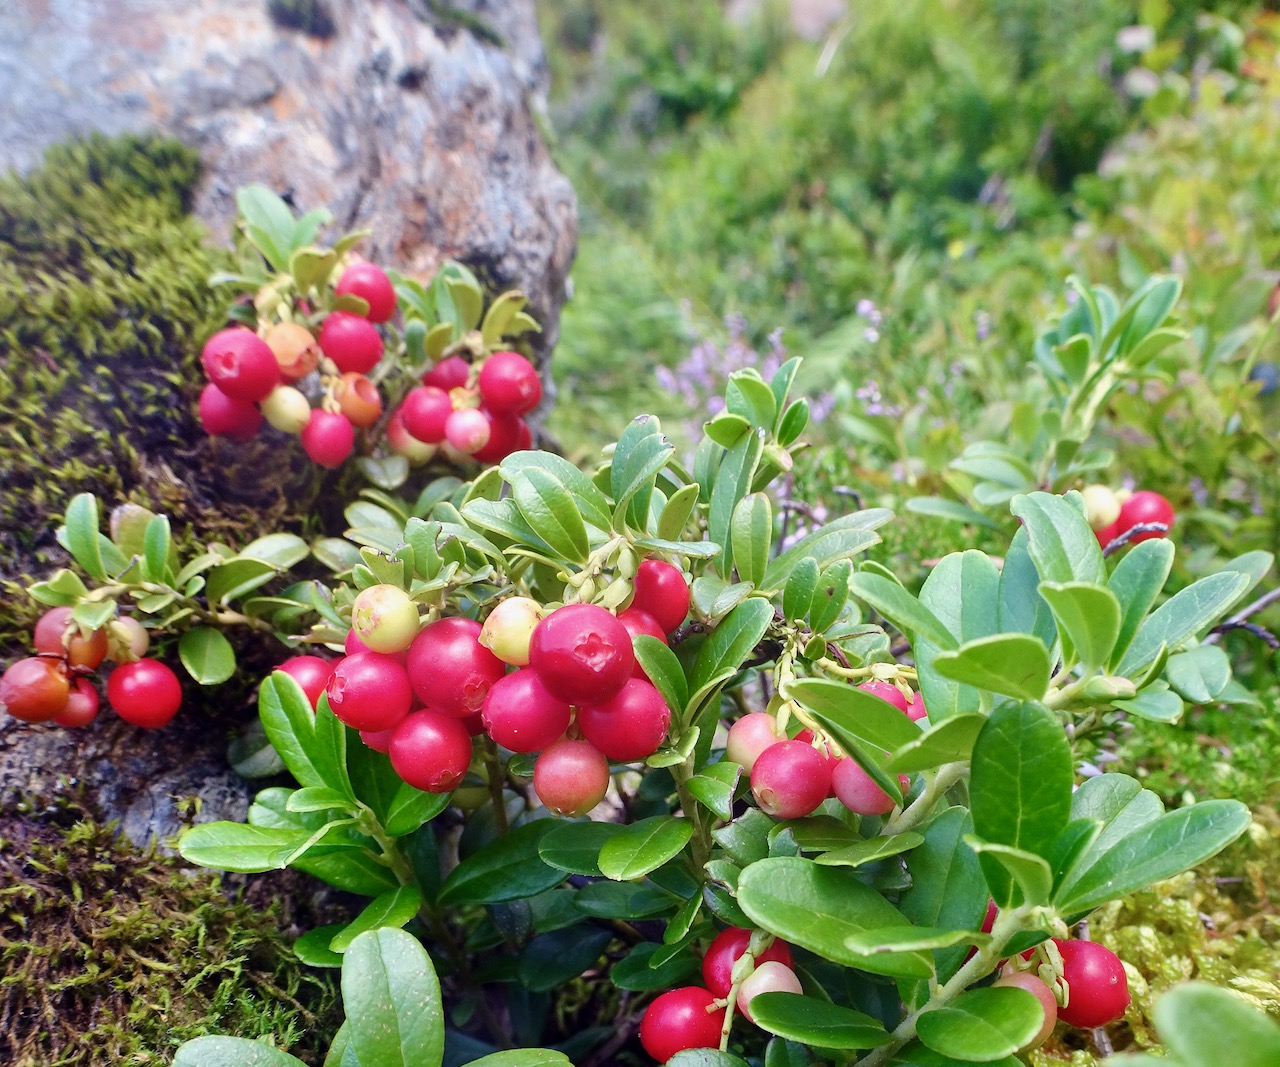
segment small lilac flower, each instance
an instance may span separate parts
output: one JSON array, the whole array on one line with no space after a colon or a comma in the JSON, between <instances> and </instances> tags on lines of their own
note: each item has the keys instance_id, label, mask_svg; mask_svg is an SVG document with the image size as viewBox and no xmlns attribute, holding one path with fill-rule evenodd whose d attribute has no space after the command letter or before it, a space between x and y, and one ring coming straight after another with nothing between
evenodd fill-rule
<instances>
[{"instance_id":1,"label":"small lilac flower","mask_svg":"<svg viewBox=\"0 0 1280 1067\"><path fill-rule=\"evenodd\" d=\"M865 318L870 318L873 313L876 313L876 306L874 302L867 298L863 298L856 304L856 312L858 316Z\"/></svg>"},{"instance_id":2,"label":"small lilac flower","mask_svg":"<svg viewBox=\"0 0 1280 1067\"><path fill-rule=\"evenodd\" d=\"M869 343L874 344L880 340L880 332L874 327L869 327L864 330L863 335L864 339Z\"/></svg>"}]
</instances>

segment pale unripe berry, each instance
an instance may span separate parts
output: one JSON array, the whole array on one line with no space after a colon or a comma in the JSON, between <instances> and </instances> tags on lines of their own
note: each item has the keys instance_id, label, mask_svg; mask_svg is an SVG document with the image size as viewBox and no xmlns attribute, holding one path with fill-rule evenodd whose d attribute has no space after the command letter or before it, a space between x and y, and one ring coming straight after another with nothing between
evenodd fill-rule
<instances>
[{"instance_id":1,"label":"pale unripe berry","mask_svg":"<svg viewBox=\"0 0 1280 1067\"><path fill-rule=\"evenodd\" d=\"M541 802L550 810L563 816L579 816L587 814L604 798L610 781L608 760L588 742L563 738L548 747L538 756L534 766L533 786Z\"/></svg>"},{"instance_id":2,"label":"pale unripe berry","mask_svg":"<svg viewBox=\"0 0 1280 1067\"><path fill-rule=\"evenodd\" d=\"M1025 1045L1017 1050L1018 1054L1023 1054L1041 1046L1052 1033L1058 1017L1058 1006L1053 991L1037 976L1028 972L1006 969L993 985L997 987L1011 987L1023 989L1036 997L1044 1013L1044 1022L1037 1034Z\"/></svg>"},{"instance_id":3,"label":"pale unripe berry","mask_svg":"<svg viewBox=\"0 0 1280 1067\"><path fill-rule=\"evenodd\" d=\"M445 425L445 436L449 445L468 456L480 451L489 441L491 430L489 420L478 409L463 409L455 411L448 416Z\"/></svg>"},{"instance_id":4,"label":"pale unripe berry","mask_svg":"<svg viewBox=\"0 0 1280 1067\"><path fill-rule=\"evenodd\" d=\"M749 775L760 754L766 749L784 739L785 735L779 731L774 717L764 712L752 712L735 721L729 729L726 750L726 758L741 765Z\"/></svg>"},{"instance_id":5,"label":"pale unripe berry","mask_svg":"<svg viewBox=\"0 0 1280 1067\"><path fill-rule=\"evenodd\" d=\"M862 815L884 815L892 811L901 801L887 794L857 762L849 758L843 758L836 762L832 775L832 787L837 798L852 812ZM899 784L905 793L910 780L904 775L899 775Z\"/></svg>"},{"instance_id":6,"label":"pale unripe berry","mask_svg":"<svg viewBox=\"0 0 1280 1067\"><path fill-rule=\"evenodd\" d=\"M302 326L294 323L277 323L269 328L264 337L266 344L271 348L283 377L290 381L298 380L316 369L320 356L320 350L312 334Z\"/></svg>"},{"instance_id":7,"label":"pale unripe berry","mask_svg":"<svg viewBox=\"0 0 1280 1067\"><path fill-rule=\"evenodd\" d=\"M486 620L478 641L506 664L521 667L529 665L530 641L534 630L543 617L543 607L536 601L527 597L509 597L496 606Z\"/></svg>"},{"instance_id":8,"label":"pale unripe berry","mask_svg":"<svg viewBox=\"0 0 1280 1067\"><path fill-rule=\"evenodd\" d=\"M300 434L311 418L311 406L305 395L295 388L287 385L278 385L262 403L261 410L267 422L276 429L292 435Z\"/></svg>"},{"instance_id":9,"label":"pale unripe berry","mask_svg":"<svg viewBox=\"0 0 1280 1067\"><path fill-rule=\"evenodd\" d=\"M356 596L352 609L352 625L360 640L372 651L387 654L398 653L408 648L419 631L418 607L404 590L390 584L381 584L365 589Z\"/></svg>"},{"instance_id":10,"label":"pale unripe berry","mask_svg":"<svg viewBox=\"0 0 1280 1067\"><path fill-rule=\"evenodd\" d=\"M1107 486L1096 484L1085 487L1081 492L1085 504L1087 521L1093 530L1101 530L1116 522L1120 513L1121 501L1113 490Z\"/></svg>"},{"instance_id":11,"label":"pale unripe berry","mask_svg":"<svg viewBox=\"0 0 1280 1067\"><path fill-rule=\"evenodd\" d=\"M801 983L792 969L779 962L765 962L758 965L752 973L744 980L739 988L737 1003L738 1009L748 1021L754 1021L749 1009L750 1004L754 997L765 992L775 992L802 993Z\"/></svg>"},{"instance_id":12,"label":"pale unripe berry","mask_svg":"<svg viewBox=\"0 0 1280 1067\"><path fill-rule=\"evenodd\" d=\"M391 451L406 458L412 466L419 466L431 460L436 454L437 446L419 440L408 431L404 424L402 410L397 409L388 421L385 437Z\"/></svg>"},{"instance_id":13,"label":"pale unripe berry","mask_svg":"<svg viewBox=\"0 0 1280 1067\"><path fill-rule=\"evenodd\" d=\"M145 628L131 616L118 616L107 625L108 645L108 658L116 663L126 663L143 657L149 648L149 634Z\"/></svg>"}]
</instances>

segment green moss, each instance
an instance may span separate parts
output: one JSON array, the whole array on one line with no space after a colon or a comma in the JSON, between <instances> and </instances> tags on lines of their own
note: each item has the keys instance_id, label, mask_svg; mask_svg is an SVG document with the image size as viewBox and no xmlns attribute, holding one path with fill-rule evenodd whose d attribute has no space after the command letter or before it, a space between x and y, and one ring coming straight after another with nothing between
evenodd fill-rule
<instances>
[{"instance_id":1,"label":"green moss","mask_svg":"<svg viewBox=\"0 0 1280 1067\"><path fill-rule=\"evenodd\" d=\"M184 870L179 862L133 849L110 829L79 818L64 828L14 818L0 824L0 1019L0 1061L13 1067L86 1067L103 1064L158 1065L170 1063L175 1049L182 1041L211 1032L254 1038L270 1034L274 1042L311 1063L318 1063L339 1021L337 992L330 973L304 969L290 950L280 903L226 897L215 876Z\"/></svg>"}]
</instances>

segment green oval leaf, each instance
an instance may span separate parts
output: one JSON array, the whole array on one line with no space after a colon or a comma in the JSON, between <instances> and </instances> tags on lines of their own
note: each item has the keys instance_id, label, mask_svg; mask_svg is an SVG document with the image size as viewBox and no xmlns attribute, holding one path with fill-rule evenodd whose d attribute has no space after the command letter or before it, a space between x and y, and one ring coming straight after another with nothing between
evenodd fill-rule
<instances>
[{"instance_id":1,"label":"green oval leaf","mask_svg":"<svg viewBox=\"0 0 1280 1067\"><path fill-rule=\"evenodd\" d=\"M730 525L730 541L734 563L740 579L757 586L762 582L769 560L769 553L772 541L772 510L768 496L763 493L755 493L743 498L734 509Z\"/></svg>"},{"instance_id":2,"label":"green oval leaf","mask_svg":"<svg viewBox=\"0 0 1280 1067\"><path fill-rule=\"evenodd\" d=\"M236 662L234 650L222 633L212 627L199 626L185 632L179 642L179 657L190 676L201 685L212 685L219 684L229 679L235 671Z\"/></svg>"},{"instance_id":3,"label":"green oval leaf","mask_svg":"<svg viewBox=\"0 0 1280 1067\"><path fill-rule=\"evenodd\" d=\"M106 580L107 572L102 559L99 538L99 516L97 498L91 493L81 493L72 498L66 510L64 527L67 549L85 571L97 580Z\"/></svg>"},{"instance_id":4,"label":"green oval leaf","mask_svg":"<svg viewBox=\"0 0 1280 1067\"><path fill-rule=\"evenodd\" d=\"M379 896L367 905L355 919L333 937L329 944L330 951L343 954L351 945L357 936L367 931L383 928L401 928L414 918L422 905L422 895L416 888L409 886L401 886Z\"/></svg>"},{"instance_id":5,"label":"green oval leaf","mask_svg":"<svg viewBox=\"0 0 1280 1067\"><path fill-rule=\"evenodd\" d=\"M680 853L692 836L692 824L686 819L669 816L654 816L632 824L606 841L600 851L598 862L602 875L615 881L627 881L641 877L658 868Z\"/></svg>"},{"instance_id":6,"label":"green oval leaf","mask_svg":"<svg viewBox=\"0 0 1280 1067\"><path fill-rule=\"evenodd\" d=\"M1039 591L1052 610L1064 643L1064 653L1068 646L1077 660L1089 674L1107 663L1118 639L1121 625L1121 605L1115 594L1106 586L1074 582L1070 583L1044 582Z\"/></svg>"},{"instance_id":7,"label":"green oval leaf","mask_svg":"<svg viewBox=\"0 0 1280 1067\"><path fill-rule=\"evenodd\" d=\"M624 831L624 826L617 824L587 820L580 822L565 822L553 828L539 843L538 852L541 859L552 867L567 873L598 877L602 877L598 861L601 850L608 841Z\"/></svg>"},{"instance_id":8,"label":"green oval leaf","mask_svg":"<svg viewBox=\"0 0 1280 1067\"><path fill-rule=\"evenodd\" d=\"M952 652L942 652L933 657L932 668L945 677L985 690L1025 700L1041 700L1045 695L1049 684L1051 669L1048 651L1039 639L1025 634L999 634L967 642Z\"/></svg>"},{"instance_id":9,"label":"green oval leaf","mask_svg":"<svg viewBox=\"0 0 1280 1067\"><path fill-rule=\"evenodd\" d=\"M442 1063L444 1040L444 1021L439 984L428 955L417 939L400 930L383 928L362 933L350 944L343 963L341 986L351 1044L366 1067L438 1067Z\"/></svg>"},{"instance_id":10,"label":"green oval leaf","mask_svg":"<svg viewBox=\"0 0 1280 1067\"><path fill-rule=\"evenodd\" d=\"M186 1042L178 1049L172 1067L306 1067L302 1061L280 1050L256 1041L241 1038L206 1036Z\"/></svg>"},{"instance_id":11,"label":"green oval leaf","mask_svg":"<svg viewBox=\"0 0 1280 1067\"><path fill-rule=\"evenodd\" d=\"M783 992L761 993L751 1001L752 1017L756 1024L774 1035L820 1048L843 1049L862 1049L878 1047L889 1040L890 1035L879 1021L861 1012L812 997Z\"/></svg>"},{"instance_id":12,"label":"green oval leaf","mask_svg":"<svg viewBox=\"0 0 1280 1067\"><path fill-rule=\"evenodd\" d=\"M512 494L519 512L535 533L566 560L579 563L584 562L590 551L587 533L580 510L571 493L557 478L543 470L533 467L523 470L512 484Z\"/></svg>"},{"instance_id":13,"label":"green oval leaf","mask_svg":"<svg viewBox=\"0 0 1280 1067\"><path fill-rule=\"evenodd\" d=\"M205 867L242 873L257 873L284 868L297 849L306 842L309 835L305 830L261 827L226 821L200 824L189 829L179 839L178 850L184 859Z\"/></svg>"},{"instance_id":14,"label":"green oval leaf","mask_svg":"<svg viewBox=\"0 0 1280 1067\"><path fill-rule=\"evenodd\" d=\"M1044 1023L1044 1009L1033 994L1019 988L1001 987L970 990L943 1007L926 1012L917 1020L917 1035L923 1044L939 1053L972 1062L986 1062L999 1060L1011 1055L1030 1041Z\"/></svg>"},{"instance_id":15,"label":"green oval leaf","mask_svg":"<svg viewBox=\"0 0 1280 1067\"><path fill-rule=\"evenodd\" d=\"M1249 575L1236 572L1223 572L1200 579L1177 593L1152 613L1140 626L1129 649L1117 667L1116 673L1132 677L1158 655L1162 645L1173 649L1201 629L1210 625L1223 615L1251 583Z\"/></svg>"},{"instance_id":16,"label":"green oval leaf","mask_svg":"<svg viewBox=\"0 0 1280 1067\"><path fill-rule=\"evenodd\" d=\"M452 871L441 887L438 899L440 904L473 903L485 904L497 903L530 897L560 884L566 877L566 873L546 863L539 856L539 844L557 825L553 819L540 819L517 827L467 858Z\"/></svg>"}]
</instances>

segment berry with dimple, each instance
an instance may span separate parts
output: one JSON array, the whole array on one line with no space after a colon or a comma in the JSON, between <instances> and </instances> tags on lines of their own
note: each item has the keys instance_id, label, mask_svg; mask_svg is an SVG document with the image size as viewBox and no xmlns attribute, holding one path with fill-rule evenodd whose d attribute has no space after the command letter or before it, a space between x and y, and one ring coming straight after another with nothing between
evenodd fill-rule
<instances>
[{"instance_id":1,"label":"berry with dimple","mask_svg":"<svg viewBox=\"0 0 1280 1067\"><path fill-rule=\"evenodd\" d=\"M764 750L756 760L750 778L752 792L761 809L767 814L786 819L800 818L809 815L825 800L832 785L832 772L828 759L810 744L800 740L778 742Z\"/></svg>"},{"instance_id":2,"label":"berry with dimple","mask_svg":"<svg viewBox=\"0 0 1280 1067\"><path fill-rule=\"evenodd\" d=\"M665 633L672 633L688 615L690 603L690 590L680 569L671 564L658 560L644 560L638 567L634 578L635 596L631 605L647 612L654 618Z\"/></svg>"},{"instance_id":3,"label":"berry with dimple","mask_svg":"<svg viewBox=\"0 0 1280 1067\"><path fill-rule=\"evenodd\" d=\"M217 332L204 344L201 357L202 365L209 380L228 396L243 401L254 402L263 401L280 381L280 369L272 349L256 333L244 327L233 327Z\"/></svg>"},{"instance_id":4,"label":"berry with dimple","mask_svg":"<svg viewBox=\"0 0 1280 1067\"><path fill-rule=\"evenodd\" d=\"M779 962L767 962L757 965L756 969L744 980L739 988L737 1003L738 1009L748 1021L754 1022L750 1010L750 1004L757 995L768 992L782 992L799 994L803 992L799 979L791 968Z\"/></svg>"},{"instance_id":5,"label":"berry with dimple","mask_svg":"<svg viewBox=\"0 0 1280 1067\"><path fill-rule=\"evenodd\" d=\"M714 938L703 957L702 966L702 975L707 988L718 998L728 997L732 984L732 970L735 963L745 953L750 941L751 931L740 927L729 927ZM793 962L791 946L786 942L776 938L768 947L756 957L756 966L768 962L775 962L791 968Z\"/></svg>"},{"instance_id":6,"label":"berry with dimple","mask_svg":"<svg viewBox=\"0 0 1280 1067\"><path fill-rule=\"evenodd\" d=\"M164 664L154 659L144 658L114 667L107 681L107 701L119 717L136 726L147 728L158 728L167 725L179 710L182 700L182 689L176 674Z\"/></svg>"},{"instance_id":7,"label":"berry with dimple","mask_svg":"<svg viewBox=\"0 0 1280 1067\"><path fill-rule=\"evenodd\" d=\"M453 389L465 387L469 379L471 369L469 362L458 356L451 356L441 361L424 374L422 380L425 385L438 388L447 393Z\"/></svg>"},{"instance_id":8,"label":"berry with dimple","mask_svg":"<svg viewBox=\"0 0 1280 1067\"><path fill-rule=\"evenodd\" d=\"M1017 1051L1018 1056L1041 1046L1052 1033L1059 1014L1059 1010L1054 993L1041 978L1029 972L1014 970L1006 970L992 985L997 988L1006 987L1019 988L1035 996L1040 1005L1044 1018L1040 1029L1035 1036Z\"/></svg>"},{"instance_id":9,"label":"berry with dimple","mask_svg":"<svg viewBox=\"0 0 1280 1067\"><path fill-rule=\"evenodd\" d=\"M410 646L407 665L410 680L419 699L447 715L462 718L479 713L491 688L506 672L506 664L478 641L483 628L479 622L461 617L446 617L431 623L421 630Z\"/></svg>"},{"instance_id":10,"label":"berry with dimple","mask_svg":"<svg viewBox=\"0 0 1280 1067\"><path fill-rule=\"evenodd\" d=\"M96 718L100 705L99 694L87 678L78 678L68 695L66 703L62 710L53 716L51 721L60 726L68 728L80 728L87 725Z\"/></svg>"},{"instance_id":11,"label":"berry with dimple","mask_svg":"<svg viewBox=\"0 0 1280 1067\"><path fill-rule=\"evenodd\" d=\"M548 614L533 632L530 648L530 665L551 692L572 704L597 704L607 701L620 691L632 674L635 662L630 636L623 624L602 606L588 604L575 604L562 607Z\"/></svg>"},{"instance_id":12,"label":"berry with dimple","mask_svg":"<svg viewBox=\"0 0 1280 1067\"><path fill-rule=\"evenodd\" d=\"M634 643L636 638L641 635L653 637L664 644L668 643L666 634L654 618L647 612L633 606L619 613L617 617L626 629L632 640L634 653ZM649 680L637 657L632 677Z\"/></svg>"},{"instance_id":13,"label":"berry with dimple","mask_svg":"<svg viewBox=\"0 0 1280 1067\"><path fill-rule=\"evenodd\" d=\"M481 713L483 728L496 743L514 752L531 753L545 749L559 738L568 727L572 716L570 705L549 693L531 670L518 670L498 680L489 691Z\"/></svg>"},{"instance_id":14,"label":"berry with dimple","mask_svg":"<svg viewBox=\"0 0 1280 1067\"><path fill-rule=\"evenodd\" d=\"M412 704L412 691L406 671L394 657L375 652L360 652L348 656L338 663L326 686L329 706L339 720L357 730L380 731L396 726L408 713Z\"/></svg>"},{"instance_id":15,"label":"berry with dimple","mask_svg":"<svg viewBox=\"0 0 1280 1067\"><path fill-rule=\"evenodd\" d=\"M1134 493L1122 504L1117 522L1120 533L1124 533L1138 525L1156 523L1171 527L1175 518L1174 510L1168 500L1158 493L1146 490L1142 490ZM1134 544L1167 536L1167 528L1165 532L1153 530L1136 534L1130 538L1129 543Z\"/></svg>"},{"instance_id":16,"label":"berry with dimple","mask_svg":"<svg viewBox=\"0 0 1280 1067\"><path fill-rule=\"evenodd\" d=\"M295 323L283 322L272 325L265 333L264 341L272 351L281 375L286 381L296 381L316 370L321 353L313 335L304 327Z\"/></svg>"},{"instance_id":17,"label":"berry with dimple","mask_svg":"<svg viewBox=\"0 0 1280 1067\"><path fill-rule=\"evenodd\" d=\"M533 788L541 802L550 810L560 815L575 817L585 815L604 799L610 782L609 764L605 756L587 741L561 738L543 750L534 763Z\"/></svg>"},{"instance_id":18,"label":"berry with dimple","mask_svg":"<svg viewBox=\"0 0 1280 1067\"><path fill-rule=\"evenodd\" d=\"M584 737L612 761L631 762L644 759L656 752L666 736L670 725L671 713L661 693L647 679L633 678L626 682L620 692L604 703L585 705L579 708L576 721Z\"/></svg>"},{"instance_id":19,"label":"berry with dimple","mask_svg":"<svg viewBox=\"0 0 1280 1067\"><path fill-rule=\"evenodd\" d=\"M320 696L324 692L338 662L311 655L299 655L283 661L275 669L283 672L293 678L300 685L314 712Z\"/></svg>"},{"instance_id":20,"label":"berry with dimple","mask_svg":"<svg viewBox=\"0 0 1280 1067\"><path fill-rule=\"evenodd\" d=\"M493 412L481 407L480 412L489 424L489 437L485 445L474 453L474 458L479 462L492 464L499 462L520 448L521 430L524 424L520 417Z\"/></svg>"},{"instance_id":21,"label":"berry with dimple","mask_svg":"<svg viewBox=\"0 0 1280 1067\"><path fill-rule=\"evenodd\" d=\"M485 447L490 437L490 423L483 413L476 409L464 409L451 412L445 423L445 439L454 448L468 456L472 456Z\"/></svg>"},{"instance_id":22,"label":"berry with dimple","mask_svg":"<svg viewBox=\"0 0 1280 1067\"><path fill-rule=\"evenodd\" d=\"M872 680L861 684L857 688L881 699L895 707L904 713L909 713L909 703L908 699L897 686L889 682L880 680Z\"/></svg>"},{"instance_id":23,"label":"berry with dimple","mask_svg":"<svg viewBox=\"0 0 1280 1067\"><path fill-rule=\"evenodd\" d=\"M470 764L472 752L472 740L464 725L457 719L432 710L411 712L394 730L389 741L389 754L393 768L404 781L418 789L434 793L452 792L462 780Z\"/></svg>"},{"instance_id":24,"label":"berry with dimple","mask_svg":"<svg viewBox=\"0 0 1280 1067\"><path fill-rule=\"evenodd\" d=\"M382 415L382 398L376 385L364 374L355 372L345 372L334 389L334 399L343 415L357 428L367 428L373 426Z\"/></svg>"},{"instance_id":25,"label":"berry with dimple","mask_svg":"<svg viewBox=\"0 0 1280 1067\"><path fill-rule=\"evenodd\" d=\"M66 707L70 690L70 683L62 663L57 659L46 657L28 657L15 662L0 677L0 709L17 719L28 722L43 722L53 718Z\"/></svg>"},{"instance_id":26,"label":"berry with dimple","mask_svg":"<svg viewBox=\"0 0 1280 1067\"><path fill-rule=\"evenodd\" d=\"M762 752L786 738L778 729L775 717L764 712L751 712L736 720L729 729L726 750L726 758L741 765L749 775Z\"/></svg>"},{"instance_id":27,"label":"berry with dimple","mask_svg":"<svg viewBox=\"0 0 1280 1067\"><path fill-rule=\"evenodd\" d=\"M1062 977L1068 988L1067 1003L1058 1010L1059 1017L1070 1026L1088 1029L1107 1025L1122 1017L1130 1003L1127 976L1122 963L1115 954L1096 942L1053 939L1062 959Z\"/></svg>"},{"instance_id":28,"label":"berry with dimple","mask_svg":"<svg viewBox=\"0 0 1280 1067\"><path fill-rule=\"evenodd\" d=\"M836 762L832 775L832 786L835 795L847 809L859 815L886 815L902 802L900 798L889 796L857 762L849 758L842 758ZM906 775L899 775L899 783L904 792L910 783Z\"/></svg>"},{"instance_id":29,"label":"berry with dimple","mask_svg":"<svg viewBox=\"0 0 1280 1067\"><path fill-rule=\"evenodd\" d=\"M657 1061L664 1064L678 1053L690 1049L715 1049L719 1047L721 1031L725 1020L725 1009L713 1006L715 999L709 991L700 987L681 987L662 994L649 1005L641 1022L640 1039L645 1051Z\"/></svg>"},{"instance_id":30,"label":"berry with dimple","mask_svg":"<svg viewBox=\"0 0 1280 1067\"><path fill-rule=\"evenodd\" d=\"M202 389L198 407L201 424L205 432L212 436L225 436L240 440L248 440L254 436L263 422L262 412L253 403L228 396L212 382Z\"/></svg>"},{"instance_id":31,"label":"berry with dimple","mask_svg":"<svg viewBox=\"0 0 1280 1067\"><path fill-rule=\"evenodd\" d=\"M65 657L69 666L94 670L103 662L108 650L108 636L105 628L94 629L86 636L73 620L71 607L55 607L46 612L36 624L33 635L33 644L36 652Z\"/></svg>"},{"instance_id":32,"label":"berry with dimple","mask_svg":"<svg viewBox=\"0 0 1280 1067\"><path fill-rule=\"evenodd\" d=\"M301 439L304 451L312 461L321 466L331 469L339 467L354 451L354 429L350 421L342 414L314 408L306 427L302 430Z\"/></svg>"},{"instance_id":33,"label":"berry with dimple","mask_svg":"<svg viewBox=\"0 0 1280 1067\"><path fill-rule=\"evenodd\" d=\"M339 296L349 294L365 300L369 307L367 318L374 323L381 323L389 320L395 312L397 301L395 290L387 274L373 263L361 262L352 264L344 271L334 289Z\"/></svg>"},{"instance_id":34,"label":"berry with dimple","mask_svg":"<svg viewBox=\"0 0 1280 1067\"><path fill-rule=\"evenodd\" d=\"M343 373L352 372L367 374L379 363L383 354L383 342L375 326L367 318L336 310L325 317L318 339L321 350Z\"/></svg>"},{"instance_id":35,"label":"berry with dimple","mask_svg":"<svg viewBox=\"0 0 1280 1067\"><path fill-rule=\"evenodd\" d=\"M372 651L385 654L397 653L407 649L419 631L418 608L407 592L394 585L380 584L363 589L356 597L352 606L352 626L362 643Z\"/></svg>"},{"instance_id":36,"label":"berry with dimple","mask_svg":"<svg viewBox=\"0 0 1280 1067\"><path fill-rule=\"evenodd\" d=\"M294 387L282 384L277 386L261 404L261 414L272 427L285 433L297 436L310 420L312 409L309 401L303 393Z\"/></svg>"},{"instance_id":37,"label":"berry with dimple","mask_svg":"<svg viewBox=\"0 0 1280 1067\"><path fill-rule=\"evenodd\" d=\"M391 415L386 428L386 441L392 452L405 458L414 466L419 466L428 462L433 458L437 450L436 446L420 440L412 435L404 424L402 408L397 408Z\"/></svg>"},{"instance_id":38,"label":"berry with dimple","mask_svg":"<svg viewBox=\"0 0 1280 1067\"><path fill-rule=\"evenodd\" d=\"M479 372L477 385L484 404L493 411L514 415L526 414L536 408L542 397L542 386L537 372L528 359L516 352L502 351L494 353L486 359Z\"/></svg>"},{"instance_id":39,"label":"berry with dimple","mask_svg":"<svg viewBox=\"0 0 1280 1067\"><path fill-rule=\"evenodd\" d=\"M434 445L444 441L447 421L454 411L452 401L448 393L432 386L419 386L409 391L400 408L401 419L407 431L417 440Z\"/></svg>"},{"instance_id":40,"label":"berry with dimple","mask_svg":"<svg viewBox=\"0 0 1280 1067\"><path fill-rule=\"evenodd\" d=\"M532 598L515 596L506 598L496 606L486 619L478 639L480 643L491 651L506 664L522 667L529 664L530 644L533 632L543 617L542 606Z\"/></svg>"}]
</instances>

